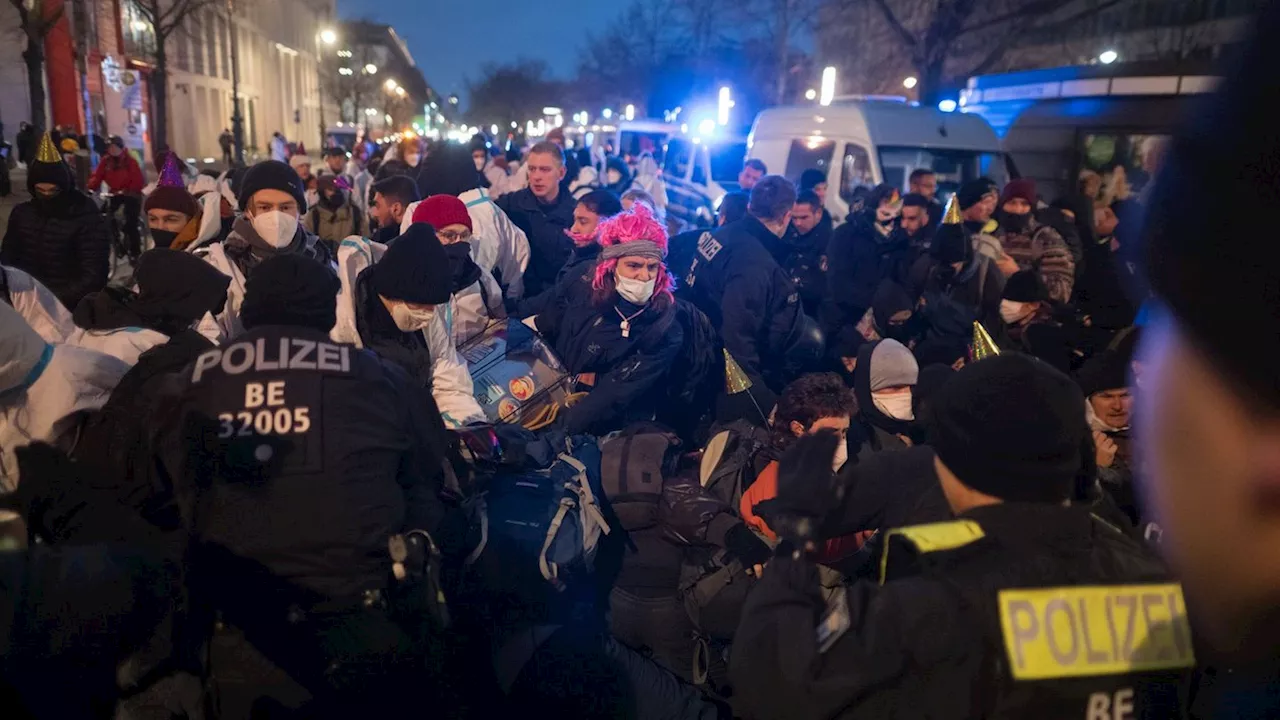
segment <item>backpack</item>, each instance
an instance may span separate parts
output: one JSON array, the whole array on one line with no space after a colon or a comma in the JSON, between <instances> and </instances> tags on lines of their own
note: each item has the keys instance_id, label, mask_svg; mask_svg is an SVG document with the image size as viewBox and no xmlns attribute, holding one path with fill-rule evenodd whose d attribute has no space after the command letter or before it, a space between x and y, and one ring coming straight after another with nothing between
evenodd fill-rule
<instances>
[{"instance_id":1,"label":"backpack","mask_svg":"<svg viewBox=\"0 0 1280 720\"><path fill-rule=\"evenodd\" d=\"M675 473L681 444L677 435L652 425L644 424L628 430L604 443L602 448L601 477L603 491L618 522L624 531L630 532L654 528L659 522L661 496L665 479Z\"/></svg>"},{"instance_id":2,"label":"backpack","mask_svg":"<svg viewBox=\"0 0 1280 720\"><path fill-rule=\"evenodd\" d=\"M741 562L722 549L694 548L686 552L679 585L680 595L687 614L702 636L718 642L726 642L732 639L748 592L755 582ZM714 435L704 452L700 475L701 485L726 504L737 515L744 490L754 482L759 470L758 461L768 456L770 437L767 430L744 420L737 420L722 427Z\"/></svg>"},{"instance_id":3,"label":"backpack","mask_svg":"<svg viewBox=\"0 0 1280 720\"><path fill-rule=\"evenodd\" d=\"M700 471L700 481L703 487L729 506L736 515L744 491L754 482L759 471L757 461L770 445L771 438L768 430L745 420L736 420L717 429L704 451Z\"/></svg>"},{"instance_id":4,"label":"backpack","mask_svg":"<svg viewBox=\"0 0 1280 720\"><path fill-rule=\"evenodd\" d=\"M695 446L701 444L697 431L703 416L714 404L716 395L721 392L725 360L719 335L709 318L692 303L677 298L672 320L656 323L647 331L656 335L666 333L672 322L679 322L684 334L684 341L666 382L668 401L659 405L656 418L659 422L676 430L682 439Z\"/></svg>"},{"instance_id":5,"label":"backpack","mask_svg":"<svg viewBox=\"0 0 1280 720\"><path fill-rule=\"evenodd\" d=\"M556 590L564 590L571 578L591 573L600 537L611 530L601 509L600 500L603 494L600 483L601 452L594 437L582 435L572 436L553 431L540 438L532 439L515 455L524 457L520 467L501 467L490 481L488 489L477 501L481 540L467 562L474 562L487 549L500 554L505 562L531 564Z\"/></svg>"}]
</instances>

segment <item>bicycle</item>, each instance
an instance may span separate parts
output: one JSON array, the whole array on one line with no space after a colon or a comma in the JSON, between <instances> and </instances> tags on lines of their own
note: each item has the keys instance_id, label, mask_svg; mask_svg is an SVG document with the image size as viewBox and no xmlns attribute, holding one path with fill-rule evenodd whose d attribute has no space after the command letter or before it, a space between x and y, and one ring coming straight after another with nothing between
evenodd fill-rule
<instances>
[{"instance_id":1,"label":"bicycle","mask_svg":"<svg viewBox=\"0 0 1280 720\"><path fill-rule=\"evenodd\" d=\"M135 249L128 247L128 237L124 231L126 219L120 217L123 205L113 205L113 200L120 194L107 192L95 194L95 199L108 226L108 233L110 241L110 257L109 264L111 276L114 278L122 263L128 261L129 267L134 267L142 250L141 246ZM140 240L139 244L143 244L144 227L139 213L137 233Z\"/></svg>"}]
</instances>

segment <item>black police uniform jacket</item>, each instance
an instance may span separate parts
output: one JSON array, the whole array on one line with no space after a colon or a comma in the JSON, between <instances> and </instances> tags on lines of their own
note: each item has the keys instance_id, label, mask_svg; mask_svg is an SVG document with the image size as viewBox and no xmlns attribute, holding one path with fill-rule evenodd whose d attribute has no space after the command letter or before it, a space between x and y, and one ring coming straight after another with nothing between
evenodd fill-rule
<instances>
[{"instance_id":1,"label":"black police uniform jacket","mask_svg":"<svg viewBox=\"0 0 1280 720\"><path fill-rule=\"evenodd\" d=\"M814 564L782 557L772 562L747 603L737 636L731 670L738 709L751 718L1072 718L1105 717L1162 718L1177 717L1177 691L1194 659L1181 591L1146 547L1077 507L1010 503L974 509L952 522L893 530L884 556L886 583L861 581L847 587L848 628L824 653L818 650L818 626L827 617Z\"/></svg>"},{"instance_id":2,"label":"black police uniform jacket","mask_svg":"<svg viewBox=\"0 0 1280 720\"><path fill-rule=\"evenodd\" d=\"M691 270L685 280L694 302L720 331L725 348L755 384L765 383L775 392L781 392L782 379L778 377L788 347L801 324L803 314L797 291L791 279L774 258L769 248L784 243L756 218L749 216L701 237ZM787 253L784 246L777 254Z\"/></svg>"},{"instance_id":3,"label":"black police uniform jacket","mask_svg":"<svg viewBox=\"0 0 1280 720\"><path fill-rule=\"evenodd\" d=\"M216 556L244 559L318 601L342 601L385 586L392 570L387 538L416 527L435 534L446 511L439 494L443 481L442 457L431 434L430 396L409 379L400 368L368 351L331 342L325 333L298 327L266 326L247 331L230 344L201 354L188 369L190 384L184 395L180 433L185 433L185 464L179 475L196 496L194 516L196 539Z\"/></svg>"}]
</instances>

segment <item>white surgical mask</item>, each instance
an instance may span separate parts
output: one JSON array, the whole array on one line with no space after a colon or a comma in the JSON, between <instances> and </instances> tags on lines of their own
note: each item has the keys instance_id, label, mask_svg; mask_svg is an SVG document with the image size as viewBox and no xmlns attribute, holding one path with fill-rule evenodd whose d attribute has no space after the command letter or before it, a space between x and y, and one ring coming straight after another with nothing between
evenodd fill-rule
<instances>
[{"instance_id":1,"label":"white surgical mask","mask_svg":"<svg viewBox=\"0 0 1280 720\"><path fill-rule=\"evenodd\" d=\"M622 174L618 170L612 169L608 169L606 172L606 176L608 184L617 184L622 178Z\"/></svg>"},{"instance_id":2,"label":"white surgical mask","mask_svg":"<svg viewBox=\"0 0 1280 720\"><path fill-rule=\"evenodd\" d=\"M846 438L841 438L835 452L833 459L833 472L838 472L848 460L848 448Z\"/></svg>"},{"instance_id":3,"label":"white surgical mask","mask_svg":"<svg viewBox=\"0 0 1280 720\"><path fill-rule=\"evenodd\" d=\"M405 162L408 166L412 167L416 167L418 164L420 159L420 155L416 153L410 153L405 156Z\"/></svg>"},{"instance_id":4,"label":"white surgical mask","mask_svg":"<svg viewBox=\"0 0 1280 720\"><path fill-rule=\"evenodd\" d=\"M875 405L881 412L893 419L904 421L912 421L914 417L911 392L882 394L872 393L872 398Z\"/></svg>"},{"instance_id":5,"label":"white surgical mask","mask_svg":"<svg viewBox=\"0 0 1280 720\"><path fill-rule=\"evenodd\" d=\"M299 222L296 217L277 210L273 210L256 215L250 220L256 234L274 248L279 249L287 247L293 240L298 228Z\"/></svg>"},{"instance_id":6,"label":"white surgical mask","mask_svg":"<svg viewBox=\"0 0 1280 720\"><path fill-rule=\"evenodd\" d=\"M1012 324L1026 317L1031 312L1027 303L1008 300L1002 300L1000 307L1000 315L1003 321L1007 324Z\"/></svg>"},{"instance_id":7,"label":"white surgical mask","mask_svg":"<svg viewBox=\"0 0 1280 720\"><path fill-rule=\"evenodd\" d=\"M645 305L651 298L655 290L656 278L644 282L624 277L615 273L615 284L618 294L625 300L635 305Z\"/></svg>"},{"instance_id":8,"label":"white surgical mask","mask_svg":"<svg viewBox=\"0 0 1280 720\"><path fill-rule=\"evenodd\" d=\"M392 304L391 315L397 327L403 332L413 332L423 330L430 324L434 317L435 309L431 308L425 310L412 308L402 303Z\"/></svg>"},{"instance_id":9,"label":"white surgical mask","mask_svg":"<svg viewBox=\"0 0 1280 720\"><path fill-rule=\"evenodd\" d=\"M486 163L484 158L472 158L477 171L483 171Z\"/></svg>"}]
</instances>

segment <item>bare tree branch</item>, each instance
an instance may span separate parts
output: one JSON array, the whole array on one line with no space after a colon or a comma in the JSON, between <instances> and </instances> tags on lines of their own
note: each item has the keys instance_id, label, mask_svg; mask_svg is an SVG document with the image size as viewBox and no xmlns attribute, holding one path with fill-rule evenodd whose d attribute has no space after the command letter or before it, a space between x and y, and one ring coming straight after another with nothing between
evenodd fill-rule
<instances>
[{"instance_id":1,"label":"bare tree branch","mask_svg":"<svg viewBox=\"0 0 1280 720\"><path fill-rule=\"evenodd\" d=\"M885 20L893 31L898 35L905 47L906 47L914 53L919 45L919 40L911 31L907 29L895 15L889 6L887 0L874 0L875 5L880 9Z\"/></svg>"}]
</instances>

